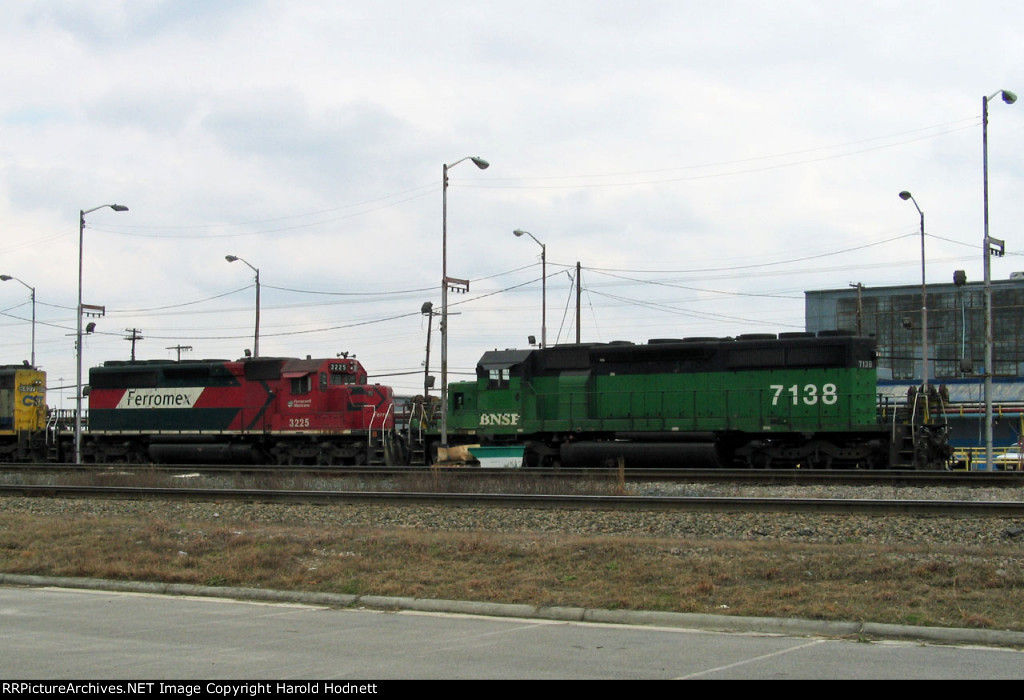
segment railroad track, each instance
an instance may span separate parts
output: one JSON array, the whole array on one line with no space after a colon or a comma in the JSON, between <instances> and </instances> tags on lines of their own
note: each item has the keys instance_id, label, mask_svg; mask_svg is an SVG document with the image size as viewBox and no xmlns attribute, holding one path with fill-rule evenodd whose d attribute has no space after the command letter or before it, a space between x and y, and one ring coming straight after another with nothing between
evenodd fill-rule
<instances>
[{"instance_id":1,"label":"railroad track","mask_svg":"<svg viewBox=\"0 0 1024 700\"><path fill-rule=\"evenodd\" d=\"M475 467L336 467L260 465L178 465L156 464L139 465L119 464L6 464L0 466L0 473L38 474L87 473L106 474L119 473L239 475L252 474L291 478L302 476L382 478L423 475L471 479L500 478L556 478L568 480L594 479L604 481L620 479L627 482L656 481L675 483L731 483L755 485L873 485L948 486L1024 486L1024 471L878 471L856 470L783 470L669 469L629 470L621 474L613 469L495 469Z\"/></svg>"},{"instance_id":2,"label":"railroad track","mask_svg":"<svg viewBox=\"0 0 1024 700\"><path fill-rule=\"evenodd\" d=\"M860 514L1024 517L1024 501L883 500L879 499L725 497L670 497L437 493L252 489L160 488L0 484L0 496L14 496L87 499L96 498L140 500L144 499L224 501L244 501L281 504L290 503L333 505L356 504L525 508L557 508L678 511L761 512Z\"/></svg>"}]
</instances>

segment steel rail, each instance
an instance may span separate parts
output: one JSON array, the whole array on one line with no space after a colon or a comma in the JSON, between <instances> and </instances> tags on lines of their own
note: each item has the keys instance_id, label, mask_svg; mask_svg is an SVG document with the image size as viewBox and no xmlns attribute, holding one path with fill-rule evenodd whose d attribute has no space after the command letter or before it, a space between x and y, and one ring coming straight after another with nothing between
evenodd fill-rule
<instances>
[{"instance_id":1,"label":"steel rail","mask_svg":"<svg viewBox=\"0 0 1024 700\"><path fill-rule=\"evenodd\" d=\"M662 497L496 494L270 490L266 489L222 489L25 485L0 484L0 496L16 496L62 498L100 498L129 500L154 499L244 501L271 503L338 505L352 504L535 508L565 508L611 510L649 510L687 512L763 512L857 514L1024 517L1024 501L970 501L733 497Z\"/></svg>"},{"instance_id":2,"label":"steel rail","mask_svg":"<svg viewBox=\"0 0 1024 700\"><path fill-rule=\"evenodd\" d=\"M620 475L616 469L523 469L464 467L343 467L262 465L76 464L0 464L0 472L43 473L82 472L120 472L242 474L270 474L283 477L318 475L330 476L387 477L418 475L440 475L471 479L493 477L585 479L607 480L620 478L629 482L650 481L704 483L732 483L778 485L875 485L960 486L1024 486L1024 471L950 471L790 470L668 469L627 470Z\"/></svg>"}]
</instances>

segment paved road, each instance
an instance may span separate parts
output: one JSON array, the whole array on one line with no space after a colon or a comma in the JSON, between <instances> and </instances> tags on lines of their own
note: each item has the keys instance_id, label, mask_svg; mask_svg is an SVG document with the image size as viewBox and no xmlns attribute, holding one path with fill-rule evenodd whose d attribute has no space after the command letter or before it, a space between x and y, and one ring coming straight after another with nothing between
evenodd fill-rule
<instances>
[{"instance_id":1,"label":"paved road","mask_svg":"<svg viewBox=\"0 0 1024 700\"><path fill-rule=\"evenodd\" d=\"M758 633L724 633L645 624L610 624L414 611L386 611L303 604L117 591L112 590L0 586L0 679L5 681L30 679L253 680L385 681L397 679L1024 679L1024 652L1003 648L897 641L858 641Z\"/></svg>"}]
</instances>

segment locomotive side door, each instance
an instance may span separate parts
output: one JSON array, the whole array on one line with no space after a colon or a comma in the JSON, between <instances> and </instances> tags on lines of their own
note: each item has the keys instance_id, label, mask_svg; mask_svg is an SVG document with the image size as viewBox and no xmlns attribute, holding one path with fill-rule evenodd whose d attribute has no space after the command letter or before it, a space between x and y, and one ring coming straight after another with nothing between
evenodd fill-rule
<instances>
[{"instance_id":1,"label":"locomotive side door","mask_svg":"<svg viewBox=\"0 0 1024 700\"><path fill-rule=\"evenodd\" d=\"M316 395L314 387L316 372L300 370L283 372L282 377L286 383L284 396L278 396L280 421L276 428L280 430L299 431L307 430L313 427L311 423L311 416L315 409Z\"/></svg>"}]
</instances>

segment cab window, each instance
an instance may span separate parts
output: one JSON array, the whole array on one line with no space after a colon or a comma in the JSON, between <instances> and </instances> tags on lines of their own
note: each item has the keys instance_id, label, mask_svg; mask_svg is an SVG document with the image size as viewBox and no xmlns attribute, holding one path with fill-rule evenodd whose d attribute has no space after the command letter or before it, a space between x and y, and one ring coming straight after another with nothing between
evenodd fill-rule
<instances>
[{"instance_id":1,"label":"cab window","mask_svg":"<svg viewBox=\"0 0 1024 700\"><path fill-rule=\"evenodd\" d=\"M489 370L488 384L488 388L508 388L510 373L508 368L503 368L499 369L493 369Z\"/></svg>"}]
</instances>

